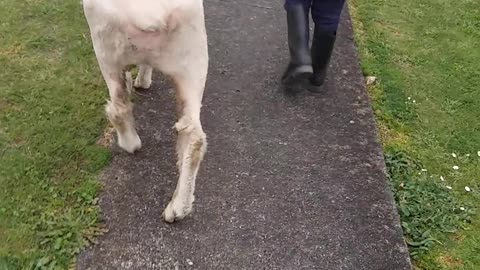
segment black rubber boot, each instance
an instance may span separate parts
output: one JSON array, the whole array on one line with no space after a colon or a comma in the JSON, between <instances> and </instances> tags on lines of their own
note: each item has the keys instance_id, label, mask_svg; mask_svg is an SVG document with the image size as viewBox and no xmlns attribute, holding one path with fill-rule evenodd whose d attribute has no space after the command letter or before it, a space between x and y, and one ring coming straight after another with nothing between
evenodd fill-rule
<instances>
[{"instance_id":1,"label":"black rubber boot","mask_svg":"<svg viewBox=\"0 0 480 270\"><path fill-rule=\"evenodd\" d=\"M282 77L282 82L287 85L295 85L307 82L308 85L308 79L313 73L312 63L309 48L309 30L308 11L301 5L296 5L294 6L289 6L287 10L288 40L290 55L290 62L285 72Z\"/></svg>"},{"instance_id":2,"label":"black rubber boot","mask_svg":"<svg viewBox=\"0 0 480 270\"><path fill-rule=\"evenodd\" d=\"M315 27L314 34L312 44L311 52L311 56L313 65L313 74L310 78L311 87L308 89L312 92L321 92L320 86L324 83L327 73L328 67L333 50L336 38L336 32L325 32Z\"/></svg>"}]
</instances>

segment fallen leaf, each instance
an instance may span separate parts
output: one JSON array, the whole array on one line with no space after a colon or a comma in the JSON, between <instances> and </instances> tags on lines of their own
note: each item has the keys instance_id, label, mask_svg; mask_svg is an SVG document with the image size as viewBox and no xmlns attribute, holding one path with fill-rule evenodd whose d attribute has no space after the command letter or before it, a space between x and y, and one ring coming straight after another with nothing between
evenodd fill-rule
<instances>
[{"instance_id":1,"label":"fallen leaf","mask_svg":"<svg viewBox=\"0 0 480 270\"><path fill-rule=\"evenodd\" d=\"M368 76L365 78L366 84L367 85L371 85L375 83L376 81L376 77L374 76Z\"/></svg>"}]
</instances>

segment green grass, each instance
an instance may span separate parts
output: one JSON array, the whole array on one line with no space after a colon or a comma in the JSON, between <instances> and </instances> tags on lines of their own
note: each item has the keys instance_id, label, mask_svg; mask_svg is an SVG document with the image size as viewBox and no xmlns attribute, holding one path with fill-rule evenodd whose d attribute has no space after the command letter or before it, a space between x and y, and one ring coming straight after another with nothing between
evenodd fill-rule
<instances>
[{"instance_id":1,"label":"green grass","mask_svg":"<svg viewBox=\"0 0 480 270\"><path fill-rule=\"evenodd\" d=\"M97 173L109 160L109 152L95 143L106 123L103 114L103 104L106 97L105 87L96 64L81 6L77 0L32 0L26 1L2 0L0 6L0 198L0 269L65 269L83 246L89 244L91 238L100 233L96 195L100 187L96 179Z\"/></svg>"},{"instance_id":2,"label":"green grass","mask_svg":"<svg viewBox=\"0 0 480 270\"><path fill-rule=\"evenodd\" d=\"M415 265L419 269L480 269L480 218L478 206L480 186L480 157L477 153L480 149L480 11L480 2L469 0L450 1L442 0L397 1L375 0L352 0L350 3L364 74L378 77L378 83L369 88L386 154L386 158L404 231ZM472 192L465 192L465 186L471 187ZM453 170L452 166L459 166L460 170ZM440 180L441 175L446 181Z\"/></svg>"},{"instance_id":3,"label":"green grass","mask_svg":"<svg viewBox=\"0 0 480 270\"><path fill-rule=\"evenodd\" d=\"M480 269L480 218L478 213L480 164L480 89L480 2L471 0L448 1L444 0L395 1L377 0L351 0L355 21L356 39L359 44L364 72L379 78L378 83L369 89L380 128L392 184L406 238L418 269ZM96 64L80 4L78 0L1 0L0 7L0 269L66 269L83 246L93 241L92 237L100 233L96 195L100 188L96 178L98 172L109 160L109 151L94 144L105 124L102 108L106 94L104 83ZM464 186L472 187L473 192L465 192ZM456 164L460 170L451 169Z\"/></svg>"}]
</instances>

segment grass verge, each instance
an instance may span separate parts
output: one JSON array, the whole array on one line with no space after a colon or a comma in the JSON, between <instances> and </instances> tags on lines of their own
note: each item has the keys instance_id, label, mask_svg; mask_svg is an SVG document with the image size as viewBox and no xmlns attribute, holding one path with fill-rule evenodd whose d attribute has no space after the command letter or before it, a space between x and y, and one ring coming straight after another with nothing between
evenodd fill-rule
<instances>
[{"instance_id":1,"label":"grass verge","mask_svg":"<svg viewBox=\"0 0 480 270\"><path fill-rule=\"evenodd\" d=\"M386 155L386 160L406 239L417 269L480 269L480 217L478 212L480 169L480 73L478 66L480 57L480 2L467 0L453 1L440 0L398 1L375 0L371 1L351 0L350 5L364 74L378 77L378 83L369 87Z\"/></svg>"},{"instance_id":2,"label":"grass verge","mask_svg":"<svg viewBox=\"0 0 480 270\"><path fill-rule=\"evenodd\" d=\"M41 0L18 1L3 0L0 11L0 122L0 269L66 269L80 249L91 241L92 237L102 232L98 225L97 193L100 187L96 180L97 172L109 161L109 152L95 143L105 124L102 108L106 94L104 84L97 67L87 32L87 28L79 1Z\"/></svg>"}]
</instances>

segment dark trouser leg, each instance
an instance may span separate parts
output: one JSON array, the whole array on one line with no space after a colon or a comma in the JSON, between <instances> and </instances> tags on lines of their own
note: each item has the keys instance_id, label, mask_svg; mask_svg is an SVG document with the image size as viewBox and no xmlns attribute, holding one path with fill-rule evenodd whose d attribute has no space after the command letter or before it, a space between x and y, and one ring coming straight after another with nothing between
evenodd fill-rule
<instances>
[{"instance_id":1,"label":"dark trouser leg","mask_svg":"<svg viewBox=\"0 0 480 270\"><path fill-rule=\"evenodd\" d=\"M313 86L312 91L319 91L318 86L321 86L325 80L329 63L334 46L338 26L342 9L344 5L345 0L313 0L312 7L312 17L315 24L315 28L314 33L311 51L312 62L314 73L311 78L311 82Z\"/></svg>"},{"instance_id":2,"label":"dark trouser leg","mask_svg":"<svg viewBox=\"0 0 480 270\"><path fill-rule=\"evenodd\" d=\"M282 78L282 81L287 84L296 83L309 77L313 73L311 58L309 48L309 22L308 17L311 4L311 0L286 0L285 4L285 8L287 15L288 36L288 40L290 55L290 62Z\"/></svg>"}]
</instances>

